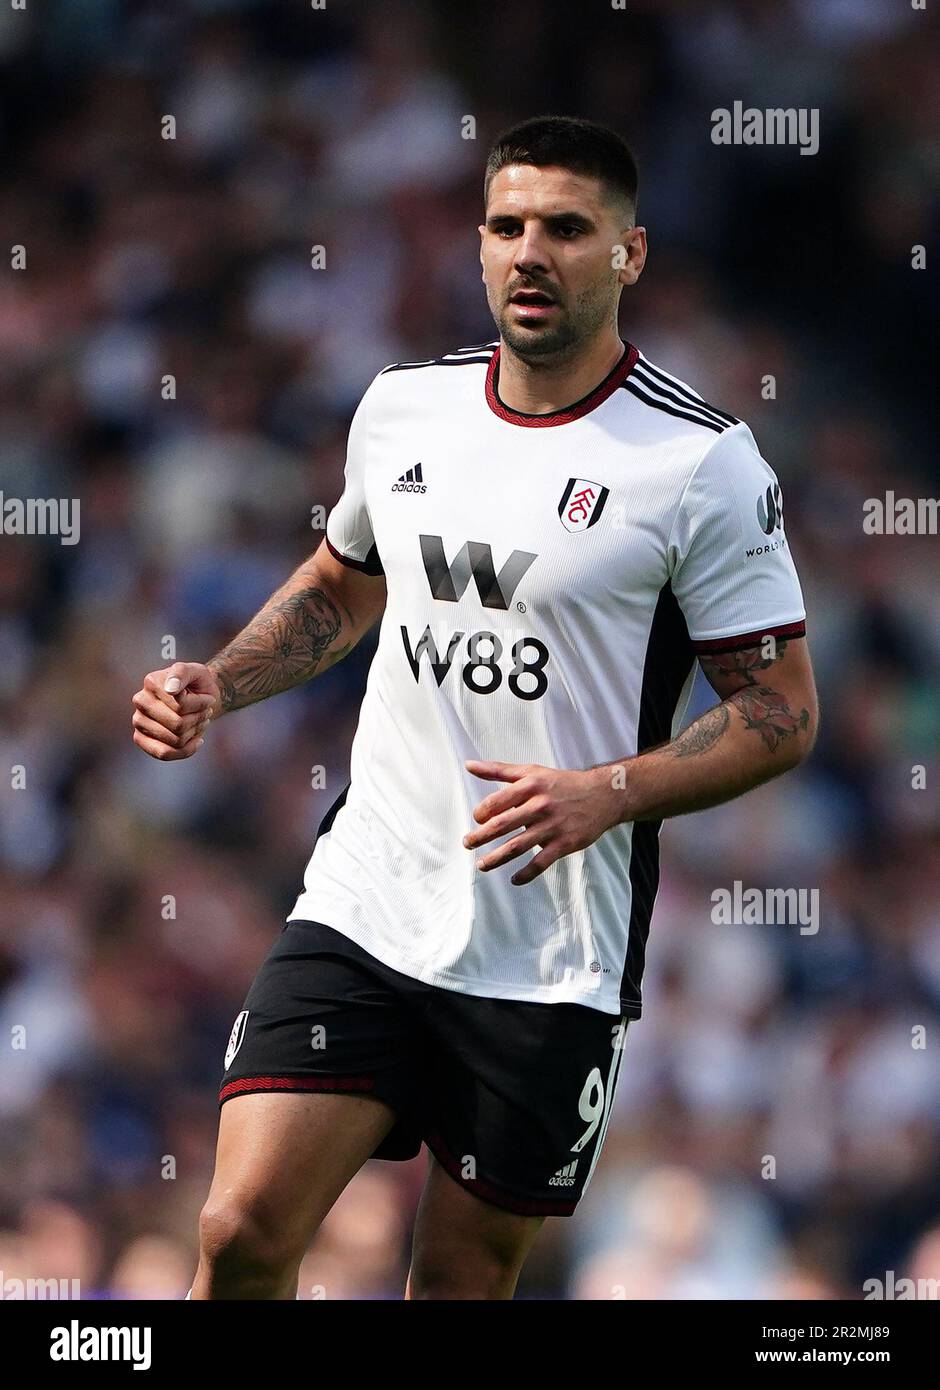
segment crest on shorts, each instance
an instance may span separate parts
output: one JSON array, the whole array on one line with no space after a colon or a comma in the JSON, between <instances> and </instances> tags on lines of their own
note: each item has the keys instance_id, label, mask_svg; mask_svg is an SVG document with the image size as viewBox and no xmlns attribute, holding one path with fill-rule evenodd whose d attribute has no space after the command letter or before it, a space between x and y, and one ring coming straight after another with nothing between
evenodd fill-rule
<instances>
[{"instance_id":1,"label":"crest on shorts","mask_svg":"<svg viewBox=\"0 0 940 1390\"><path fill-rule=\"evenodd\" d=\"M249 1010L239 1012L232 1029L224 1059L224 1070L228 1069L233 1061L241 1045L244 1038Z\"/></svg>"},{"instance_id":2,"label":"crest on shorts","mask_svg":"<svg viewBox=\"0 0 940 1390\"><path fill-rule=\"evenodd\" d=\"M599 520L609 493L609 488L583 478L570 478L558 506L558 513L563 525L571 532L582 531L592 526Z\"/></svg>"}]
</instances>

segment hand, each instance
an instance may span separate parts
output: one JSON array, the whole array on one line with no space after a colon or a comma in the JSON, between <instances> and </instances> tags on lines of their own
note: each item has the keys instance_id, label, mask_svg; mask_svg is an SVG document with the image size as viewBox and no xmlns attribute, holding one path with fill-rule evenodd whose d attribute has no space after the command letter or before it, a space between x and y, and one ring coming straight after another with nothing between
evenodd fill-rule
<instances>
[{"instance_id":1,"label":"hand","mask_svg":"<svg viewBox=\"0 0 940 1390\"><path fill-rule=\"evenodd\" d=\"M146 674L142 688L132 696L133 712L133 742L151 756L162 761L173 761L191 757L203 743L203 733L210 719L221 713L221 693L217 679L209 668L201 664L177 662L165 669Z\"/></svg>"},{"instance_id":2,"label":"hand","mask_svg":"<svg viewBox=\"0 0 940 1390\"><path fill-rule=\"evenodd\" d=\"M473 811L474 819L483 827L464 836L463 845L472 850L517 829L523 832L477 862L478 869L486 871L500 866L537 846L540 852L510 878L513 885L527 884L563 856L587 847L620 820L618 795L613 789L610 767L600 767L578 772L535 765L520 765L472 760L465 762L466 769L482 779L505 781L508 785L486 797Z\"/></svg>"}]
</instances>

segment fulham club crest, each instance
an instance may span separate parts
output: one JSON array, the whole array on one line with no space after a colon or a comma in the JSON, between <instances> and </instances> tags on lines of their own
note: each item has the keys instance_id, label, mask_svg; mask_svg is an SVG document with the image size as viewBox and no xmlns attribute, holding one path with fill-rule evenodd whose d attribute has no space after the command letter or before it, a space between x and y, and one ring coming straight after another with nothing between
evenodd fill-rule
<instances>
[{"instance_id":1,"label":"fulham club crest","mask_svg":"<svg viewBox=\"0 0 940 1390\"><path fill-rule=\"evenodd\" d=\"M231 1065L241 1045L244 1038L249 1010L239 1012L231 1033L224 1059L224 1069L227 1070Z\"/></svg>"},{"instance_id":2,"label":"fulham club crest","mask_svg":"<svg viewBox=\"0 0 940 1390\"><path fill-rule=\"evenodd\" d=\"M564 527L571 532L581 531L592 526L599 520L609 493L609 488L592 481L581 478L570 478L558 506L558 513Z\"/></svg>"}]
</instances>

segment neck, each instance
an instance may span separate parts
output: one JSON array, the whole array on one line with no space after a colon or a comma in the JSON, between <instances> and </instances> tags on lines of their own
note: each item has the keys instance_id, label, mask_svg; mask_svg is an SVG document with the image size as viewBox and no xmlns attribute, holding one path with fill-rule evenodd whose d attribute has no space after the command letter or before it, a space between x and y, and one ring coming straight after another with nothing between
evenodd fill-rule
<instances>
[{"instance_id":1,"label":"neck","mask_svg":"<svg viewBox=\"0 0 940 1390\"><path fill-rule=\"evenodd\" d=\"M623 356L625 347L615 327L600 335L572 362L538 362L524 361L501 339L499 357L499 398L508 408L528 414L550 414L564 409L587 395L607 377Z\"/></svg>"}]
</instances>

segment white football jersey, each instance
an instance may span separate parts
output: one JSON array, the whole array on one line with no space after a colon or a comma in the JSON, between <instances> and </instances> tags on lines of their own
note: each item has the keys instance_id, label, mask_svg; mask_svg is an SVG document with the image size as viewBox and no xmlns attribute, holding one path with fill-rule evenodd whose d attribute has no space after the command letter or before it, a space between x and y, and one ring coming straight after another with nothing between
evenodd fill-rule
<instances>
[{"instance_id":1,"label":"white football jersey","mask_svg":"<svg viewBox=\"0 0 940 1390\"><path fill-rule=\"evenodd\" d=\"M507 408L499 398L499 344L495 341L426 362L389 365L368 386L350 426L344 492L327 521L330 552L349 566L387 578L387 602L352 750L350 783L324 819L290 919L321 921L351 938L388 966L423 982L476 995L542 1002L577 1002L608 1013L639 1017L646 941L658 878L658 821L615 826L585 850L563 857L527 886L509 883L529 854L483 874L474 866L497 842L471 852L461 845L479 801L505 784L480 780L464 768L468 758L580 770L637 754L677 733L691 692L696 654L804 634L805 606L784 533L780 487L747 427L626 345L621 362L591 394L562 412L532 416Z\"/></svg>"}]
</instances>

